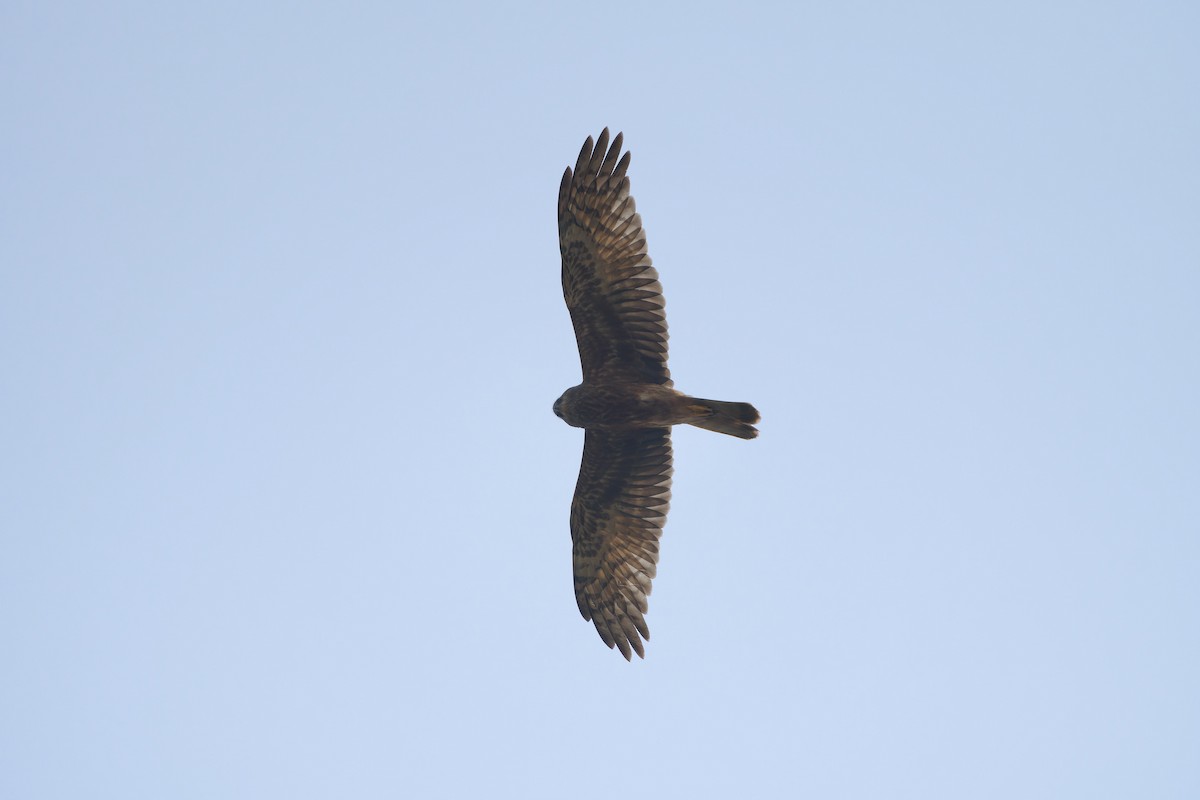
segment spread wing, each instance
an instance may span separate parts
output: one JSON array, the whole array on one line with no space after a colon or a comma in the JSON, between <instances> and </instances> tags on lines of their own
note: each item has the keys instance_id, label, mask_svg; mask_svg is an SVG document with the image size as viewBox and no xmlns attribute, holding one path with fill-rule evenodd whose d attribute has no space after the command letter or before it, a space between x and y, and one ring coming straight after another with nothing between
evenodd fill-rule
<instances>
[{"instance_id":1,"label":"spread wing","mask_svg":"<svg viewBox=\"0 0 1200 800\"><path fill-rule=\"evenodd\" d=\"M582 148L574 172L567 167L560 188L558 211L563 291L576 334L585 382L621 381L672 385L667 364L667 330L661 284L647 252L645 237L626 174L630 153L619 158L623 137L619 132L606 152L609 135L606 127L595 144L589 136Z\"/></svg>"},{"instance_id":2,"label":"spread wing","mask_svg":"<svg viewBox=\"0 0 1200 800\"><path fill-rule=\"evenodd\" d=\"M571 509L574 580L577 603L583 617L592 621L604 642L631 659L631 649L644 658L642 639L650 638L644 617L658 560L659 540L669 506L672 469L672 453L669 427L622 431L587 430L581 468Z\"/></svg>"}]
</instances>

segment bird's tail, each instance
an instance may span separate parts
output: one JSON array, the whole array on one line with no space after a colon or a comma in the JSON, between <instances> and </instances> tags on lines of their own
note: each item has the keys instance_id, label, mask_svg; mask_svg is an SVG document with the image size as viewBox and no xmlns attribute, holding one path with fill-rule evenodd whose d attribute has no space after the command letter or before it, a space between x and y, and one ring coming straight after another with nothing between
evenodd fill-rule
<instances>
[{"instance_id":1,"label":"bird's tail","mask_svg":"<svg viewBox=\"0 0 1200 800\"><path fill-rule=\"evenodd\" d=\"M690 424L705 429L722 433L744 439L751 439L757 437L758 431L754 426L760 419L760 414L754 406L748 403L719 401L697 398L691 398L699 415L697 419L689 420Z\"/></svg>"}]
</instances>

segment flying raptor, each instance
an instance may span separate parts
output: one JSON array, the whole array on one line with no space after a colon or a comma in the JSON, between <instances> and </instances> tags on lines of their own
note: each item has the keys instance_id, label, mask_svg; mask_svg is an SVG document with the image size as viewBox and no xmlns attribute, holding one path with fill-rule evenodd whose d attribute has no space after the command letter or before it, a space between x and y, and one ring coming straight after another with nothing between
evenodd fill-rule
<instances>
[{"instance_id":1,"label":"flying raptor","mask_svg":"<svg viewBox=\"0 0 1200 800\"><path fill-rule=\"evenodd\" d=\"M623 137L619 132L611 143L607 127L595 142L587 137L575 166L564 171L557 202L564 296L576 335L583 375L582 383L565 391L553 405L554 413L570 425L585 429L583 457L570 513L575 594L581 615L593 622L602 640L630 660L632 651L644 658L643 640L650 638L645 618L659 554L659 540L669 507L672 470L671 425L688 424L745 439L756 438L759 413L750 403L716 401L692 397L675 390L667 365L667 329L661 283L647 251L645 236L626 174L631 154L621 152Z\"/></svg>"}]
</instances>

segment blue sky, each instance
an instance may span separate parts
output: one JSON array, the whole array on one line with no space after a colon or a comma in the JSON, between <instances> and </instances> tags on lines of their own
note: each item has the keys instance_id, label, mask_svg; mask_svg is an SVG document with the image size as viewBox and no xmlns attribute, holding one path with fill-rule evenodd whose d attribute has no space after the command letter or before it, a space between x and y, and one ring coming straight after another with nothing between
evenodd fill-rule
<instances>
[{"instance_id":1,"label":"blue sky","mask_svg":"<svg viewBox=\"0 0 1200 800\"><path fill-rule=\"evenodd\" d=\"M465 797L1190 798L1200 795L1200 379L1200 149L1200 13L1193 3L817 4L425 4L114 4L8 4L0 16L3 171L0 217L0 442L0 796L19 798ZM560 287L554 211L558 180L588 134L624 130L633 188L666 293L676 385L696 395L754 402L764 415L761 438L748 443L694 429L677 431L673 503L651 606L647 660L630 664L605 647L574 607L567 518L583 438L549 410L580 370Z\"/></svg>"}]
</instances>

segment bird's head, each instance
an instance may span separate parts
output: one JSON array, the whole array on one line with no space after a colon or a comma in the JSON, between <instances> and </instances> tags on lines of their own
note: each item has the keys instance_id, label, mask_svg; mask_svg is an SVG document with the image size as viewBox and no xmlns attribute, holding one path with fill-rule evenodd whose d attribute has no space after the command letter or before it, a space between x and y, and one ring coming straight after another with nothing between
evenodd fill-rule
<instances>
[{"instance_id":1,"label":"bird's head","mask_svg":"<svg viewBox=\"0 0 1200 800\"><path fill-rule=\"evenodd\" d=\"M553 411L561 420L563 417L563 396L561 396L553 403Z\"/></svg>"}]
</instances>

